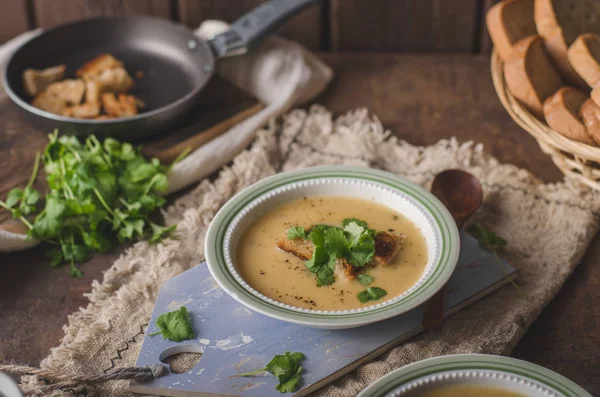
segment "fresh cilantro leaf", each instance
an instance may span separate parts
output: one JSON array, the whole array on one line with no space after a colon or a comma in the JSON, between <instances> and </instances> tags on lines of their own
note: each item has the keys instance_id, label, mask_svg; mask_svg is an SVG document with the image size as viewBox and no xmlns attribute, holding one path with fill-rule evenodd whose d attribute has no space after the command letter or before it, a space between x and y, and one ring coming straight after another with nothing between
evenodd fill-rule
<instances>
[{"instance_id":1,"label":"fresh cilantro leaf","mask_svg":"<svg viewBox=\"0 0 600 397\"><path fill-rule=\"evenodd\" d=\"M168 180L166 175L162 173L157 173L153 179L153 183L152 188L155 192L165 193L168 189Z\"/></svg>"},{"instance_id":2,"label":"fresh cilantro leaf","mask_svg":"<svg viewBox=\"0 0 600 397\"><path fill-rule=\"evenodd\" d=\"M32 206L36 204L38 202L40 195L38 191L30 187L29 187L25 189L24 194L24 202L28 205Z\"/></svg>"},{"instance_id":3,"label":"fresh cilantro leaf","mask_svg":"<svg viewBox=\"0 0 600 397\"><path fill-rule=\"evenodd\" d=\"M365 303L369 301L370 299L370 297L367 291L365 290L366 291L362 291L357 294L357 297L361 303Z\"/></svg>"},{"instance_id":4,"label":"fresh cilantro leaf","mask_svg":"<svg viewBox=\"0 0 600 397\"><path fill-rule=\"evenodd\" d=\"M130 177L132 182L138 182L152 178L156 172L156 167L152 164L146 163L142 163L135 166L129 169L130 173Z\"/></svg>"},{"instance_id":5,"label":"fresh cilantro leaf","mask_svg":"<svg viewBox=\"0 0 600 397\"><path fill-rule=\"evenodd\" d=\"M293 375L290 378L276 386L276 390L277 390L281 393L283 393L292 392L296 390L298 386L298 384L301 378L300 373ZM298 368L301 372L302 367Z\"/></svg>"},{"instance_id":6,"label":"fresh cilantro leaf","mask_svg":"<svg viewBox=\"0 0 600 397\"><path fill-rule=\"evenodd\" d=\"M314 246L312 258L305 262L306 266L309 270L317 275L317 286L329 285L333 283L335 280L333 273L333 268L336 262L331 263L330 257L325 247L325 234L327 229L322 227L316 227L311 230L309 237Z\"/></svg>"},{"instance_id":7,"label":"fresh cilantro leaf","mask_svg":"<svg viewBox=\"0 0 600 397\"><path fill-rule=\"evenodd\" d=\"M324 238L325 236L324 245L326 250L330 257L337 259L342 258L348 250L349 243L343 231L339 228L331 227L324 232Z\"/></svg>"},{"instance_id":8,"label":"fresh cilantro leaf","mask_svg":"<svg viewBox=\"0 0 600 397\"><path fill-rule=\"evenodd\" d=\"M300 364L305 358L305 354L298 352L291 353L287 351L282 355L276 355L264 368L238 375L244 377L255 376L260 373L266 371L277 377L279 383L275 388L281 393L292 392L296 391L301 380L301 375L303 368Z\"/></svg>"},{"instance_id":9,"label":"fresh cilantro leaf","mask_svg":"<svg viewBox=\"0 0 600 397\"><path fill-rule=\"evenodd\" d=\"M473 223L467 230L470 234L478 240L480 246L485 249L490 250L501 248L507 245L507 241L492 231L488 230L482 225L478 223Z\"/></svg>"},{"instance_id":10,"label":"fresh cilantro leaf","mask_svg":"<svg viewBox=\"0 0 600 397\"><path fill-rule=\"evenodd\" d=\"M184 340L193 339L195 334L191 324L191 320L187 309L184 305L178 310L162 314L156 319L156 325L161 330L147 336L151 337L162 333L163 338L176 342L180 342Z\"/></svg>"},{"instance_id":11,"label":"fresh cilantro leaf","mask_svg":"<svg viewBox=\"0 0 600 397\"><path fill-rule=\"evenodd\" d=\"M5 201L8 208L12 208L20 201L23 196L23 190L19 188L12 188L14 189L10 190Z\"/></svg>"},{"instance_id":12,"label":"fresh cilantro leaf","mask_svg":"<svg viewBox=\"0 0 600 397\"><path fill-rule=\"evenodd\" d=\"M103 172L96 174L96 187L100 194L108 205L114 205L115 200L118 193L117 182L117 178L114 174L107 172Z\"/></svg>"},{"instance_id":13,"label":"fresh cilantro leaf","mask_svg":"<svg viewBox=\"0 0 600 397\"><path fill-rule=\"evenodd\" d=\"M384 289L377 287L369 287L368 289L357 294L357 297L361 303L365 303L372 300L377 300L381 298L386 295L387 295L387 293Z\"/></svg>"},{"instance_id":14,"label":"fresh cilantro leaf","mask_svg":"<svg viewBox=\"0 0 600 397\"><path fill-rule=\"evenodd\" d=\"M297 226L293 226L288 229L287 234L287 238L291 240L299 238L300 239L307 239L308 235L305 229L301 227Z\"/></svg>"},{"instance_id":15,"label":"fresh cilantro leaf","mask_svg":"<svg viewBox=\"0 0 600 397\"><path fill-rule=\"evenodd\" d=\"M7 195L6 202L0 200L0 207L10 211L13 218L18 218L31 230L33 227L29 221L24 217L36 211L36 207L35 206L38 201L40 196L38 191L33 188L32 186L37 176L41 157L37 152L32 173L28 182L24 189L16 188L12 189Z\"/></svg>"},{"instance_id":16,"label":"fresh cilantro leaf","mask_svg":"<svg viewBox=\"0 0 600 397\"><path fill-rule=\"evenodd\" d=\"M510 278L498 255L498 251L502 249L507 245L507 241L492 231L489 230L479 223L475 222L466 231L478 240L479 246L484 249L488 250L492 252L501 271L505 277L522 296L525 296L525 294L514 280Z\"/></svg>"},{"instance_id":17,"label":"fresh cilantro leaf","mask_svg":"<svg viewBox=\"0 0 600 397\"><path fill-rule=\"evenodd\" d=\"M342 224L344 228L350 224L350 223L354 223L359 226L365 229L368 229L368 224L364 221L360 220L356 218L347 218L343 220Z\"/></svg>"},{"instance_id":18,"label":"fresh cilantro leaf","mask_svg":"<svg viewBox=\"0 0 600 397\"><path fill-rule=\"evenodd\" d=\"M146 160L140 150L127 143L122 143L110 138L101 142L92 135L81 142L74 136L59 136L56 130L49 137L49 142L42 155L37 155L30 180L24 189L15 189L8 194L5 202L0 200L0 206L10 211L13 217L21 219L30 229L30 235L58 245L59 249L51 251L51 265L56 266L61 262L70 262L71 274L82 275L74 264L86 259L92 251L105 252L113 246L117 240L124 241L147 237L156 242L172 231L174 226L164 227L151 222L151 215L167 201L158 194L166 192L168 187L167 168L156 159ZM45 207L37 214L36 205L40 198L39 192L32 187L42 159L49 191L45 194ZM25 217L30 214L36 214L32 225Z\"/></svg>"},{"instance_id":19,"label":"fresh cilantro leaf","mask_svg":"<svg viewBox=\"0 0 600 397\"><path fill-rule=\"evenodd\" d=\"M346 257L351 264L356 267L363 267L372 260L375 253L375 245L374 238L368 232L364 232L352 246L349 252Z\"/></svg>"},{"instance_id":20,"label":"fresh cilantro leaf","mask_svg":"<svg viewBox=\"0 0 600 397\"><path fill-rule=\"evenodd\" d=\"M371 299L371 300L375 300L379 299L384 296L388 294L387 293L384 289L377 287L368 287L367 291Z\"/></svg>"},{"instance_id":21,"label":"fresh cilantro leaf","mask_svg":"<svg viewBox=\"0 0 600 397\"><path fill-rule=\"evenodd\" d=\"M164 226L156 225L158 224L151 223L150 226L151 226L152 234L150 240L150 242L157 242L174 231L176 229L177 225L173 225L168 227Z\"/></svg>"},{"instance_id":22,"label":"fresh cilantro leaf","mask_svg":"<svg viewBox=\"0 0 600 397\"><path fill-rule=\"evenodd\" d=\"M373 282L374 278L374 277L368 274L359 274L358 276L358 280L360 284L367 286L371 284Z\"/></svg>"},{"instance_id":23,"label":"fresh cilantro leaf","mask_svg":"<svg viewBox=\"0 0 600 397\"><path fill-rule=\"evenodd\" d=\"M316 273L318 272L323 264L327 263L329 257L323 245L315 245L312 257L307 261L305 262L306 266L311 272Z\"/></svg>"},{"instance_id":24,"label":"fresh cilantro leaf","mask_svg":"<svg viewBox=\"0 0 600 397\"><path fill-rule=\"evenodd\" d=\"M62 250L58 248L56 248L47 252L46 255L50 260L50 266L52 267L56 267L63 263L64 259L62 254Z\"/></svg>"},{"instance_id":25,"label":"fresh cilantro leaf","mask_svg":"<svg viewBox=\"0 0 600 397\"><path fill-rule=\"evenodd\" d=\"M86 246L73 243L71 244L66 244L62 245L61 250L62 248L62 254L65 261L79 262L83 262L87 257L89 252Z\"/></svg>"},{"instance_id":26,"label":"fresh cilantro leaf","mask_svg":"<svg viewBox=\"0 0 600 397\"><path fill-rule=\"evenodd\" d=\"M123 242L124 241L131 240L133 237L134 230L133 225L131 222L123 222L123 226L119 226L119 230L118 235L119 241Z\"/></svg>"},{"instance_id":27,"label":"fresh cilantro leaf","mask_svg":"<svg viewBox=\"0 0 600 397\"><path fill-rule=\"evenodd\" d=\"M38 237L45 239L57 239L60 235L62 225L62 221L66 210L66 206L59 198L52 196L48 196L46 200L46 204L45 208L40 215L37 216L34 222L33 234Z\"/></svg>"},{"instance_id":28,"label":"fresh cilantro leaf","mask_svg":"<svg viewBox=\"0 0 600 397\"><path fill-rule=\"evenodd\" d=\"M335 281L334 271L337 259L345 258L352 266L362 267L371 261L375 253L374 235L375 231L367 228L365 222L352 218L344 219L344 229L327 225L317 225L312 228L308 236L314 247L313 255L306 263L307 268L317 275L317 286L330 285ZM288 229L288 238L303 234L304 229Z\"/></svg>"},{"instance_id":29,"label":"fresh cilantro leaf","mask_svg":"<svg viewBox=\"0 0 600 397\"><path fill-rule=\"evenodd\" d=\"M351 244L352 246L357 244L360 238L363 234L367 228L363 227L356 223L357 222L352 221L344 226L344 231L345 231L350 234L351 238Z\"/></svg>"},{"instance_id":30,"label":"fresh cilantro leaf","mask_svg":"<svg viewBox=\"0 0 600 397\"><path fill-rule=\"evenodd\" d=\"M83 277L84 273L73 264L71 264L70 269L70 275L73 277Z\"/></svg>"},{"instance_id":31,"label":"fresh cilantro leaf","mask_svg":"<svg viewBox=\"0 0 600 397\"><path fill-rule=\"evenodd\" d=\"M325 242L324 231L320 228L313 228L309 235L309 238L314 245L314 249L312 257L306 263L307 268L314 273L318 272L318 271L323 264L327 263L329 256L326 251L324 246Z\"/></svg>"},{"instance_id":32,"label":"fresh cilantro leaf","mask_svg":"<svg viewBox=\"0 0 600 397\"><path fill-rule=\"evenodd\" d=\"M332 285L335 281L334 272L333 268L335 265L335 260L331 259L328 263L318 269L317 274L317 288L325 285Z\"/></svg>"}]
</instances>

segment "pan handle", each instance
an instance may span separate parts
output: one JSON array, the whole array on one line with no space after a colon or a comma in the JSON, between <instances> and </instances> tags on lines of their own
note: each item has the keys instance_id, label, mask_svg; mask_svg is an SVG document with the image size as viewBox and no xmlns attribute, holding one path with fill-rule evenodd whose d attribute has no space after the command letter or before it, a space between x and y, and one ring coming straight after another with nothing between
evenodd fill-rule
<instances>
[{"instance_id":1,"label":"pan handle","mask_svg":"<svg viewBox=\"0 0 600 397\"><path fill-rule=\"evenodd\" d=\"M264 36L274 30L289 18L295 15L304 8L312 4L320 2L322 0L271 0L258 7L236 20L231 26L230 30L215 36L210 42L218 58L246 53L249 47L256 43Z\"/></svg>"}]
</instances>

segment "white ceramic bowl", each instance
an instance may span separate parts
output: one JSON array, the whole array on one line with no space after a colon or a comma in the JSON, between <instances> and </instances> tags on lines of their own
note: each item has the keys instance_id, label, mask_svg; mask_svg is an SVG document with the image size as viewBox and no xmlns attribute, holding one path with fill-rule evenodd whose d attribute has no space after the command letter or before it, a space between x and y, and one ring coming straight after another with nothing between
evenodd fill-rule
<instances>
[{"instance_id":1,"label":"white ceramic bowl","mask_svg":"<svg viewBox=\"0 0 600 397\"><path fill-rule=\"evenodd\" d=\"M470 354L472 355L452 355L432 358L411 364L391 372L367 387L358 397L418 397L434 390L456 385L473 385L499 388L528 397L592 397L589 393L566 378L546 368L524 361L502 356Z\"/></svg>"},{"instance_id":2,"label":"white ceramic bowl","mask_svg":"<svg viewBox=\"0 0 600 397\"><path fill-rule=\"evenodd\" d=\"M279 174L265 179L245 189L229 201L216 215L208 230L205 242L205 254L210 272L222 288L232 297L253 310L281 320L317 328L339 329L355 327L383 320L406 312L422 304L432 296L447 282L455 268L460 247L457 227L451 216L441 202L420 187L397 176L386 172L364 168L342 167L316 167ZM406 216L419 228L425 237L428 253L428 261L424 273L415 285L403 294L376 305L354 310L334 311L312 310L291 306L266 297L247 284L236 271L235 254L241 235L257 216L278 205L303 197L334 196L368 199L388 207Z\"/></svg>"}]
</instances>

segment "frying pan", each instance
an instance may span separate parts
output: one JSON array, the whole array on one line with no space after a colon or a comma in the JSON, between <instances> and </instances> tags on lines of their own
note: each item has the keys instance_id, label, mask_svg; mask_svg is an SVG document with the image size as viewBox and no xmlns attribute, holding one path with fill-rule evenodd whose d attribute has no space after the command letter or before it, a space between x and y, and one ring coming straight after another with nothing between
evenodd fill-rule
<instances>
[{"instance_id":1,"label":"frying pan","mask_svg":"<svg viewBox=\"0 0 600 397\"><path fill-rule=\"evenodd\" d=\"M102 17L78 21L53 28L36 36L15 51L7 63L2 78L5 90L12 101L24 110L33 123L46 130L58 128L61 133L80 135L94 134L99 137L111 136L123 140L132 140L150 136L172 126L193 108L198 96L213 74L216 61L220 58L244 53L265 35L305 7L321 0L271 0L246 14L234 22L229 30L216 36L207 42L195 36L191 30L175 22L151 17ZM23 89L22 74L26 68L42 69L61 64L67 65L66 76L75 76L75 69L102 53L110 53L122 62L133 77L139 72L140 78L135 78L131 93L145 102L145 108L137 116L104 120L78 119L53 114L34 107L29 103L31 99Z\"/></svg>"}]
</instances>

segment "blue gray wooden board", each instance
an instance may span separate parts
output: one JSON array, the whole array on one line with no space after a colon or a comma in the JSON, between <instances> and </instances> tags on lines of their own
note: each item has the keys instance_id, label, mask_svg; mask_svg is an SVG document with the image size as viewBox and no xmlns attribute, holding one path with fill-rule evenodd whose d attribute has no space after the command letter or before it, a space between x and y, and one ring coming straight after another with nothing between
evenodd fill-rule
<instances>
[{"instance_id":1,"label":"blue gray wooden board","mask_svg":"<svg viewBox=\"0 0 600 397\"><path fill-rule=\"evenodd\" d=\"M174 396L237 396L260 397L281 395L275 390L276 378L269 374L253 378L242 378L235 375L263 367L274 355L289 351L299 351L305 354L302 389L293 396L303 396L319 388L422 331L422 308L417 309L394 318L366 326L345 330L319 330L286 323L253 312L230 297L218 286L203 263L165 282L160 291L148 328L149 333L156 330L155 321L160 314L186 306L190 312L196 334L196 339L178 343L164 340L159 336L145 338L136 365L143 366L158 362L171 355L183 352L202 352L202 358L190 371L180 374L170 373L151 382L142 384L131 383L131 390L140 393ZM508 283L491 253L482 250L471 236L461 231L461 250L457 268L449 282L446 303L446 317ZM515 269L503 260L504 265L511 277L515 275Z\"/></svg>"}]
</instances>

